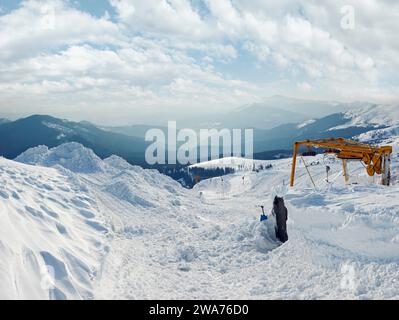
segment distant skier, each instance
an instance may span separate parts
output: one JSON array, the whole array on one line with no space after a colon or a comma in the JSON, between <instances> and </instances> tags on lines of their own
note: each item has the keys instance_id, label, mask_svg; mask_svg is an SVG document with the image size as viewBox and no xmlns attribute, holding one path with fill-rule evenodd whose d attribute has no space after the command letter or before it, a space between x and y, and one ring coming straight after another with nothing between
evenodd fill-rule
<instances>
[{"instance_id":1,"label":"distant skier","mask_svg":"<svg viewBox=\"0 0 399 320\"><path fill-rule=\"evenodd\" d=\"M284 242L288 241L288 237L286 224L288 217L288 211L284 203L284 199L276 196L273 203L273 216L275 216L277 222L276 231L276 236L280 241L284 243Z\"/></svg>"}]
</instances>

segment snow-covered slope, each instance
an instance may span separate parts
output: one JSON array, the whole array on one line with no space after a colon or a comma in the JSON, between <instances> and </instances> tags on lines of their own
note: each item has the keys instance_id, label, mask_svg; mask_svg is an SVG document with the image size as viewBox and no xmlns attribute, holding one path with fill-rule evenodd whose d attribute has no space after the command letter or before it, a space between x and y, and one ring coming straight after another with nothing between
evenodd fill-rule
<instances>
[{"instance_id":1,"label":"snow-covered slope","mask_svg":"<svg viewBox=\"0 0 399 320\"><path fill-rule=\"evenodd\" d=\"M105 241L108 230L104 223L104 218L98 211L97 204L88 188L79 178L64 171L54 169L31 166L0 158L0 256L0 299L49 299L78 298L87 299L93 297L92 284L94 279L98 274L101 258L106 252Z\"/></svg>"},{"instance_id":2,"label":"snow-covered slope","mask_svg":"<svg viewBox=\"0 0 399 320\"><path fill-rule=\"evenodd\" d=\"M319 156L314 159L310 171L316 183L316 191L302 163L298 168L296 187L289 191L287 185L291 161L283 160L273 161L273 169L256 173L250 171L204 181L196 186L195 190L200 193L205 202L229 207L229 214L225 218L239 224L245 215L253 216L257 210L255 206L264 205L270 208L274 195L285 196L290 218L288 226L290 241L267 254L265 260L255 261L251 260L241 271L235 270L223 279L234 278L231 285L247 283L245 293L241 292L242 296L248 298L308 299L321 298L343 299L352 298L364 299L383 298L399 299L398 281L399 277L399 216L398 184L389 188L377 185L377 180L367 177L362 166L356 163L350 163L351 182L357 184L346 186L343 181L341 164L333 159ZM325 182L325 163L331 167L330 183ZM394 172L397 179L397 154L395 154ZM344 282L349 273L350 285Z\"/></svg>"},{"instance_id":3,"label":"snow-covered slope","mask_svg":"<svg viewBox=\"0 0 399 320\"><path fill-rule=\"evenodd\" d=\"M190 166L190 168L202 168L206 169L225 168L231 168L237 170L237 171L242 170L246 171L253 170L254 166L256 168L260 166L265 164L265 161L259 160L254 160L237 157L227 157L225 158L216 159L196 164Z\"/></svg>"},{"instance_id":4,"label":"snow-covered slope","mask_svg":"<svg viewBox=\"0 0 399 320\"><path fill-rule=\"evenodd\" d=\"M354 138L371 143L382 143L395 144L399 135L399 105L381 105L379 106L374 106L365 108L358 110L349 111L345 113L345 118L347 118L348 122L341 126L332 128L330 130L344 129L350 127L361 127L374 128Z\"/></svg>"},{"instance_id":5,"label":"snow-covered slope","mask_svg":"<svg viewBox=\"0 0 399 320\"><path fill-rule=\"evenodd\" d=\"M108 252L110 243L117 243L118 234L130 238L136 231L138 236L144 230L159 233L166 224L160 217L164 216L185 221L173 213L173 208L180 208L179 198L187 198L186 191L178 183L154 170L147 170L133 166L115 155L102 161L90 150L77 143L67 143L51 149L42 146L28 150L13 161L0 158L0 175L1 179L0 196L0 253L4 258L0 263L1 277L0 298L37 299L88 299L100 295L94 288L99 286L97 280L102 278L103 269L107 268L106 259L107 255L113 256L114 251ZM119 274L116 270L105 277L115 276ZM112 267L116 266L112 260Z\"/></svg>"},{"instance_id":6,"label":"snow-covered slope","mask_svg":"<svg viewBox=\"0 0 399 320\"><path fill-rule=\"evenodd\" d=\"M29 151L17 159L34 165L0 159L0 256L0 298L141 299L217 298L222 299L324 299L328 298L343 299L399 299L399 218L398 184L389 188L380 186L364 174L364 168L355 163L350 164L351 178L357 185L344 186L340 164L329 158L315 157L310 170L316 182L317 191L312 185L303 166L299 165L297 184L291 191L286 187L290 169L290 159L264 162L274 164L271 170L252 172L252 166L235 174L203 181L192 190L185 189L173 180L154 171L132 166L115 156L102 160L80 145L67 144L54 149L41 148ZM260 204L269 212L275 194L284 195L289 212L288 232L290 239L285 245L275 239L273 219L259 223ZM330 183L325 182L325 162L332 167ZM395 176L398 169L398 158L396 153L393 164Z\"/></svg>"},{"instance_id":7,"label":"snow-covered slope","mask_svg":"<svg viewBox=\"0 0 399 320\"><path fill-rule=\"evenodd\" d=\"M366 126L373 125L377 127L380 126L397 126L399 123L399 105L382 105L378 106L374 106L368 107L361 109L349 111L345 113L346 117L351 121L345 125L349 127L354 126Z\"/></svg>"}]
</instances>

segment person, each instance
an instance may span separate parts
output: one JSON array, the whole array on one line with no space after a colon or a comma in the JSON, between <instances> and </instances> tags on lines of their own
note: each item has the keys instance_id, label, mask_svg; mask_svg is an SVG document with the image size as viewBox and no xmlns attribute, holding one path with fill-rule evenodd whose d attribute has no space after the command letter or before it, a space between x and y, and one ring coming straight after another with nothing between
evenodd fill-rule
<instances>
[{"instance_id":1,"label":"person","mask_svg":"<svg viewBox=\"0 0 399 320\"><path fill-rule=\"evenodd\" d=\"M287 227L286 224L288 217L288 211L284 203L284 199L277 196L276 196L273 203L273 215L276 219L276 236L280 241L284 243L284 242L288 241Z\"/></svg>"}]
</instances>

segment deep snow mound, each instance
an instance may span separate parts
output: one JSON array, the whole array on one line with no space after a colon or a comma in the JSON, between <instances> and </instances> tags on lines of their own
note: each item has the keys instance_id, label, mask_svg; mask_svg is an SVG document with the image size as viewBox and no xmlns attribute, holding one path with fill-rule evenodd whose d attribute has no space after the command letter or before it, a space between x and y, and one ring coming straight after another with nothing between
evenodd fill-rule
<instances>
[{"instance_id":1,"label":"deep snow mound","mask_svg":"<svg viewBox=\"0 0 399 320\"><path fill-rule=\"evenodd\" d=\"M107 165L119 170L129 170L133 168L134 167L130 164L124 159L118 156L114 155L111 156L103 160Z\"/></svg>"},{"instance_id":2,"label":"deep snow mound","mask_svg":"<svg viewBox=\"0 0 399 320\"><path fill-rule=\"evenodd\" d=\"M127 202L136 207L143 208L152 208L158 205L160 199L167 197L169 203L175 204L179 202L175 197L185 194L179 183L155 170L144 169L138 166L132 165L120 157L113 155L103 160L101 159L91 150L78 143L73 142L71 143L66 143L50 149L45 146L41 146L29 149L16 158L15 161L27 164L49 167L56 167L65 174L76 180L79 185L79 179L77 174L91 174L92 178L102 185L101 190L110 194L118 200ZM68 169L70 174L64 170L62 169ZM83 184L82 188L86 188Z\"/></svg>"},{"instance_id":3,"label":"deep snow mound","mask_svg":"<svg viewBox=\"0 0 399 320\"><path fill-rule=\"evenodd\" d=\"M230 238L231 243L238 243L234 249L242 252L255 250L261 253L266 253L275 249L283 244L276 238L276 220L272 215L268 215L268 219L261 222L257 219L255 219L238 224L233 224L229 226L230 232L229 230L225 238Z\"/></svg>"},{"instance_id":4,"label":"deep snow mound","mask_svg":"<svg viewBox=\"0 0 399 320\"><path fill-rule=\"evenodd\" d=\"M90 149L86 148L79 143L73 142L68 143L49 149L45 146L41 146L29 149L17 157L15 160L22 163L51 167L59 165L74 172L85 173L92 173L104 171L104 165L101 159Z\"/></svg>"},{"instance_id":5,"label":"deep snow mound","mask_svg":"<svg viewBox=\"0 0 399 320\"><path fill-rule=\"evenodd\" d=\"M151 208L158 207L162 202L165 206L165 202L175 206L179 202L178 198L187 196L187 191L184 190L179 183L155 170L147 170L140 167L130 166L127 170L123 170L113 175L111 180L105 184L103 190L118 199L127 202L136 207L149 209Z\"/></svg>"},{"instance_id":6,"label":"deep snow mound","mask_svg":"<svg viewBox=\"0 0 399 320\"><path fill-rule=\"evenodd\" d=\"M106 187L105 190L117 198L121 200L126 201L133 205L142 207L149 208L155 207L155 205L150 202L143 197L137 194L137 190L128 183L122 179L118 179L120 180L113 182Z\"/></svg>"},{"instance_id":7,"label":"deep snow mound","mask_svg":"<svg viewBox=\"0 0 399 320\"><path fill-rule=\"evenodd\" d=\"M48 147L44 145L39 145L41 146L34 147L27 150L17 157L15 160L16 161L23 163L32 165L41 164L44 160L49 151Z\"/></svg>"},{"instance_id":8,"label":"deep snow mound","mask_svg":"<svg viewBox=\"0 0 399 320\"><path fill-rule=\"evenodd\" d=\"M106 253L105 238L109 229L98 209L96 199L90 191L79 188L74 181L57 169L31 166L0 158L0 299L91 299L95 296L93 291L94 279L100 270L100 259Z\"/></svg>"}]
</instances>

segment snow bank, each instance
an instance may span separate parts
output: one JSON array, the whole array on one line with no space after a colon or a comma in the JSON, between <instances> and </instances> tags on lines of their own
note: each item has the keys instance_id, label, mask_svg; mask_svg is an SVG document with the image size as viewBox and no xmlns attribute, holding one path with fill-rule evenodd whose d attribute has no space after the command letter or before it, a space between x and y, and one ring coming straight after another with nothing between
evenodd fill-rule
<instances>
[{"instance_id":1,"label":"snow bank","mask_svg":"<svg viewBox=\"0 0 399 320\"><path fill-rule=\"evenodd\" d=\"M148 208L152 208L156 206L144 198L139 196L136 191L129 183L122 179L118 180L106 186L105 190L117 198L121 200L126 201L133 205Z\"/></svg>"},{"instance_id":2,"label":"snow bank","mask_svg":"<svg viewBox=\"0 0 399 320\"><path fill-rule=\"evenodd\" d=\"M43 163L45 159L49 152L49 148L46 146L42 145L40 146L34 147L27 150L16 158L15 161L16 161L27 164L34 165Z\"/></svg>"},{"instance_id":3,"label":"snow bank","mask_svg":"<svg viewBox=\"0 0 399 320\"><path fill-rule=\"evenodd\" d=\"M29 149L16 158L15 161L28 164L52 167L58 165L59 165L74 172L87 173L103 172L104 170L103 162L99 157L95 155L93 151L76 142L69 143L66 143L48 150L46 146L41 146Z\"/></svg>"},{"instance_id":4,"label":"snow bank","mask_svg":"<svg viewBox=\"0 0 399 320\"><path fill-rule=\"evenodd\" d=\"M77 143L67 143L51 149L43 146L27 150L14 161L0 159L0 255L4 258L0 259L0 299L91 299L97 296L96 290L102 271L105 256L109 249L110 241L119 231L126 235L139 234L140 226L131 226L125 222L121 223L122 218L129 217L128 221L133 221L136 216L146 225L146 220L142 218L141 214L152 217L174 215L173 208L180 210L180 202L187 193L178 183L154 170L146 170L129 164L119 157L113 156L103 161L90 150ZM147 232L151 224L140 230Z\"/></svg>"},{"instance_id":5,"label":"snow bank","mask_svg":"<svg viewBox=\"0 0 399 320\"><path fill-rule=\"evenodd\" d=\"M127 161L120 157L115 155L113 155L109 157L105 159L104 158L104 163L108 164L107 165L119 170L128 170L132 169L133 166L127 162Z\"/></svg>"},{"instance_id":6,"label":"snow bank","mask_svg":"<svg viewBox=\"0 0 399 320\"><path fill-rule=\"evenodd\" d=\"M55 169L30 166L0 158L0 257L0 299L90 299L94 297L93 288L93 280L99 272L101 258L105 253L105 234L108 229L97 209L92 194L81 189L76 190L76 185L68 178ZM41 152L31 153L33 160ZM46 151L43 147L35 151Z\"/></svg>"}]
</instances>

